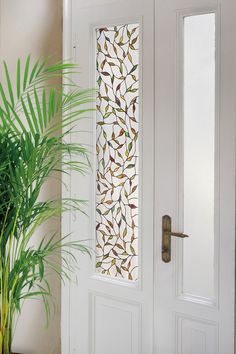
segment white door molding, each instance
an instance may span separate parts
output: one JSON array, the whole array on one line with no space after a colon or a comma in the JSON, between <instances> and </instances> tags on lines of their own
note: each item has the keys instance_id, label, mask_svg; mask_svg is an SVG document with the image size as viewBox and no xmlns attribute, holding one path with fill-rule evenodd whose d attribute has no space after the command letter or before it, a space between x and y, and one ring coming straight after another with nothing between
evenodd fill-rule
<instances>
[{"instance_id":1,"label":"white door molding","mask_svg":"<svg viewBox=\"0 0 236 354\"><path fill-rule=\"evenodd\" d=\"M70 314L71 309L70 306L70 299L71 295L70 290L70 282L66 281L65 284L61 283L61 354L70 354L70 321L71 323ZM73 55L72 50L72 0L63 0L63 34L62 32L63 40L63 61L71 60ZM71 177L64 173L62 176L62 187L61 192L62 196L66 197L70 197L71 187ZM61 222L61 229L62 235L70 234L71 230L71 213L67 213L62 216ZM70 188L66 189L65 184ZM69 139L68 134L66 139Z\"/></svg>"}]
</instances>

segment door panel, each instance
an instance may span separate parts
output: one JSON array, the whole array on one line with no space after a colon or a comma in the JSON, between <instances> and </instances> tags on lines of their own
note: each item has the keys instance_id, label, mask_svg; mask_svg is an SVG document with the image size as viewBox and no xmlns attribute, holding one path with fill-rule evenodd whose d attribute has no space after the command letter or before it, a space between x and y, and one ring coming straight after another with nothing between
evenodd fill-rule
<instances>
[{"instance_id":1,"label":"door panel","mask_svg":"<svg viewBox=\"0 0 236 354\"><path fill-rule=\"evenodd\" d=\"M194 354L217 353L218 349L218 339L217 328L215 324L213 323L202 321L198 318L194 318L179 316L177 314L177 331L178 335L177 342L178 348L177 346L176 352L179 354L185 354L192 353Z\"/></svg>"},{"instance_id":2,"label":"door panel","mask_svg":"<svg viewBox=\"0 0 236 354\"><path fill-rule=\"evenodd\" d=\"M117 354L122 352L126 354L151 353L153 348L153 211L154 141L153 137L154 113L154 23L153 18L154 2L149 0L144 4L142 0L136 1L94 1L87 3L83 1L72 1L72 23L74 56L80 67L80 74L74 78L84 87L97 87L96 112L91 119L83 120L79 125L80 133L72 134L71 138L84 142L92 153L91 161L93 172L89 178L71 176L71 193L89 201L90 214L89 219L80 215L71 216L71 231L82 239L89 238L91 247L95 251L92 261L81 259L78 275L78 285L71 285L70 320L71 318L70 352L82 354Z\"/></svg>"},{"instance_id":3,"label":"door panel","mask_svg":"<svg viewBox=\"0 0 236 354\"><path fill-rule=\"evenodd\" d=\"M116 299L111 299L105 296L96 296L92 298L94 311L93 315L94 325L94 346L93 351L98 354L111 353L118 354L122 353L127 354L134 354L139 353L140 349L141 335L140 331L141 313L141 307L137 304L127 303L122 300Z\"/></svg>"}]
</instances>

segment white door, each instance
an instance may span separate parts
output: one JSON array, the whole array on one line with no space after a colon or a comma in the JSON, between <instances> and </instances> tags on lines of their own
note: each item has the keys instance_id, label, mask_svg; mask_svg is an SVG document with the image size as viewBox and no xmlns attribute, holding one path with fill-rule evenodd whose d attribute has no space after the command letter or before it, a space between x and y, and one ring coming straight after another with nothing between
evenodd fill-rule
<instances>
[{"instance_id":1,"label":"white door","mask_svg":"<svg viewBox=\"0 0 236 354\"><path fill-rule=\"evenodd\" d=\"M156 320L155 339L155 354L234 354L234 310L235 206L235 88L236 42L232 35L236 28L236 4L234 0L166 0L157 2L156 11L156 145L156 241L155 248L157 261L155 276L155 316ZM173 232L183 232L190 237L181 239L171 236L172 249L171 262L167 263L161 261L161 240L162 215L171 215Z\"/></svg>"},{"instance_id":2,"label":"white door","mask_svg":"<svg viewBox=\"0 0 236 354\"><path fill-rule=\"evenodd\" d=\"M77 283L62 289L62 353L70 354L234 354L234 347L235 185L235 80L236 46L234 35L236 28L236 5L233 0L145 0L65 0L64 23L64 59L72 57L79 64L81 73L75 79L84 87L97 87L96 113L93 118L82 121L77 132L71 135L71 139L85 143L93 153L91 158L93 170L90 178L74 176L69 180L71 195L90 200L90 218L72 214L62 221L64 233L72 232L75 238L88 239L95 252L92 261L81 257Z\"/></svg>"},{"instance_id":3,"label":"white door","mask_svg":"<svg viewBox=\"0 0 236 354\"><path fill-rule=\"evenodd\" d=\"M72 35L73 57L79 64L81 73L75 78L83 87L98 87L97 112L92 119L81 121L79 129L89 132L73 134L71 138L86 144L93 150L92 164L94 172L91 178L72 176L71 183L71 194L90 200L90 218L71 214L71 231L82 239L92 238L91 247L97 252L92 262L85 257L80 259L80 270L78 274L78 285L71 285L68 296L70 300L69 314L70 330L66 324L63 331L66 338L63 349L65 354L73 353L84 354L126 354L151 353L153 349L153 281L154 187L154 7L153 0L124 1L102 0L84 1L72 1ZM63 224L67 227L67 219ZM64 314L68 317L66 308Z\"/></svg>"}]
</instances>

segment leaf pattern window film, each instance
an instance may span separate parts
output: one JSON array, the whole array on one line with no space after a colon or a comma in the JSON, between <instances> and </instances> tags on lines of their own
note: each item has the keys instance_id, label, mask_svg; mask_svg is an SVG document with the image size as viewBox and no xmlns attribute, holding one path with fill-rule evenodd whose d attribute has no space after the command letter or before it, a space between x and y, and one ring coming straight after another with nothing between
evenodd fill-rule
<instances>
[{"instance_id":1,"label":"leaf pattern window film","mask_svg":"<svg viewBox=\"0 0 236 354\"><path fill-rule=\"evenodd\" d=\"M118 26L96 29L96 36L97 52L96 56L98 92L97 103L96 145L97 163L96 194L96 268L99 273L132 281L136 281L138 277L138 213L139 207L138 203L139 189L138 183L139 161L139 143L138 132L139 124L138 120L139 90L139 24L128 24Z\"/></svg>"}]
</instances>

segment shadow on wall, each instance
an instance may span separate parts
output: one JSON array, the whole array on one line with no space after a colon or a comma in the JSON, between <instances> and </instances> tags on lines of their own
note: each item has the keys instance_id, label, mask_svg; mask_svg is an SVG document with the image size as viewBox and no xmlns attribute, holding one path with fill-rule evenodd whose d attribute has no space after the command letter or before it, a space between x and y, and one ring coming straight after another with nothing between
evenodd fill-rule
<instances>
[{"instance_id":1,"label":"shadow on wall","mask_svg":"<svg viewBox=\"0 0 236 354\"><path fill-rule=\"evenodd\" d=\"M0 0L0 37L0 60L6 60L11 70L11 74L14 75L16 70L16 63L18 56L23 60L30 53L33 60L40 58L51 57L53 61L59 61L62 57L62 0ZM21 352L25 354L60 354L60 280L54 276L51 280L56 308L56 313L47 330L45 327L45 320L44 309L40 301L30 301L26 302L19 320L14 340L14 351ZM53 180L44 190L43 198L54 197L60 195L60 184L59 180ZM57 229L60 230L60 222L52 222L45 227L43 232ZM41 235L37 235L38 240Z\"/></svg>"}]
</instances>

